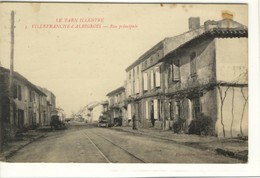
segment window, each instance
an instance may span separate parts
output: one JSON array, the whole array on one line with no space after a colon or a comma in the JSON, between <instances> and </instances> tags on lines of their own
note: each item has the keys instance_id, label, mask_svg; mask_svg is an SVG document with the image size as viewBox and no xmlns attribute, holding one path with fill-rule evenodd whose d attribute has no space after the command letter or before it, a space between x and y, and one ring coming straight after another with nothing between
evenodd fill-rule
<instances>
[{"instance_id":1,"label":"window","mask_svg":"<svg viewBox=\"0 0 260 178\"><path fill-rule=\"evenodd\" d=\"M37 98L35 97L37 97L35 92L33 90L33 101L36 102Z\"/></svg>"},{"instance_id":2,"label":"window","mask_svg":"<svg viewBox=\"0 0 260 178\"><path fill-rule=\"evenodd\" d=\"M173 75L172 80L175 81L179 81L180 79L180 69L177 63L175 66L175 64L171 65L173 66ZM179 61L178 62L179 64Z\"/></svg>"},{"instance_id":3,"label":"window","mask_svg":"<svg viewBox=\"0 0 260 178\"><path fill-rule=\"evenodd\" d=\"M135 80L133 78L133 84L132 89L134 95L135 93L135 86L136 88L135 84Z\"/></svg>"},{"instance_id":4,"label":"window","mask_svg":"<svg viewBox=\"0 0 260 178\"><path fill-rule=\"evenodd\" d=\"M148 79L147 72L146 72L144 73L143 74L143 87L144 91L147 91L148 85L147 86L148 82L147 83Z\"/></svg>"},{"instance_id":5,"label":"window","mask_svg":"<svg viewBox=\"0 0 260 178\"><path fill-rule=\"evenodd\" d=\"M155 83L156 87L160 87L160 81L161 83L160 78L160 67L157 67L155 71Z\"/></svg>"},{"instance_id":6,"label":"window","mask_svg":"<svg viewBox=\"0 0 260 178\"><path fill-rule=\"evenodd\" d=\"M191 77L192 77L196 76L197 72L196 65L196 54L194 51L190 56L190 67Z\"/></svg>"},{"instance_id":7,"label":"window","mask_svg":"<svg viewBox=\"0 0 260 178\"><path fill-rule=\"evenodd\" d=\"M128 82L127 87L127 91L128 93L127 92L128 96L131 96L131 82Z\"/></svg>"},{"instance_id":8,"label":"window","mask_svg":"<svg viewBox=\"0 0 260 178\"><path fill-rule=\"evenodd\" d=\"M135 85L135 89L136 93L139 93L140 92L139 81L140 83L139 79L137 79Z\"/></svg>"},{"instance_id":9,"label":"window","mask_svg":"<svg viewBox=\"0 0 260 178\"><path fill-rule=\"evenodd\" d=\"M145 103L145 118L148 119L149 117L149 106L148 101L145 101L144 105Z\"/></svg>"},{"instance_id":10,"label":"window","mask_svg":"<svg viewBox=\"0 0 260 178\"><path fill-rule=\"evenodd\" d=\"M170 65L168 69L168 78L167 76L168 80L168 85L172 79L172 65Z\"/></svg>"},{"instance_id":11,"label":"window","mask_svg":"<svg viewBox=\"0 0 260 178\"><path fill-rule=\"evenodd\" d=\"M157 106L159 105L157 104L159 104L157 99L153 100L153 105L154 115L154 119L159 119L159 113L158 108L161 108Z\"/></svg>"},{"instance_id":12,"label":"window","mask_svg":"<svg viewBox=\"0 0 260 178\"><path fill-rule=\"evenodd\" d=\"M150 83L151 89L155 88L154 87L154 72L155 71L151 70L150 75L150 80L151 78Z\"/></svg>"},{"instance_id":13,"label":"window","mask_svg":"<svg viewBox=\"0 0 260 178\"><path fill-rule=\"evenodd\" d=\"M176 113L177 111L176 115L177 113L177 118L175 119L180 119L182 115L181 114L182 112L181 101L176 101Z\"/></svg>"},{"instance_id":14,"label":"window","mask_svg":"<svg viewBox=\"0 0 260 178\"><path fill-rule=\"evenodd\" d=\"M129 104L128 103L127 108L128 120L131 120L132 116L131 109L131 105Z\"/></svg>"},{"instance_id":15,"label":"window","mask_svg":"<svg viewBox=\"0 0 260 178\"><path fill-rule=\"evenodd\" d=\"M13 98L16 99L17 97L17 91L18 91L17 87L17 83L15 81L13 84Z\"/></svg>"},{"instance_id":16,"label":"window","mask_svg":"<svg viewBox=\"0 0 260 178\"><path fill-rule=\"evenodd\" d=\"M30 101L31 103L33 99L31 98L33 98L32 94L33 96L31 89L29 92L30 97Z\"/></svg>"},{"instance_id":17,"label":"window","mask_svg":"<svg viewBox=\"0 0 260 178\"><path fill-rule=\"evenodd\" d=\"M191 100L192 102L192 117L193 119L197 119L199 116L201 112L200 98L198 97L196 97Z\"/></svg>"},{"instance_id":18,"label":"window","mask_svg":"<svg viewBox=\"0 0 260 178\"><path fill-rule=\"evenodd\" d=\"M171 100L169 103L169 114L170 120L173 120L173 115L174 117L173 112L173 108Z\"/></svg>"},{"instance_id":19,"label":"window","mask_svg":"<svg viewBox=\"0 0 260 178\"><path fill-rule=\"evenodd\" d=\"M116 95L114 96L115 100L115 104L119 103L118 102L118 95Z\"/></svg>"},{"instance_id":20,"label":"window","mask_svg":"<svg viewBox=\"0 0 260 178\"><path fill-rule=\"evenodd\" d=\"M21 102L22 98L22 94L21 87L22 86L18 85L18 100L20 100Z\"/></svg>"},{"instance_id":21,"label":"window","mask_svg":"<svg viewBox=\"0 0 260 178\"><path fill-rule=\"evenodd\" d=\"M131 71L129 71L129 80L131 80Z\"/></svg>"}]
</instances>

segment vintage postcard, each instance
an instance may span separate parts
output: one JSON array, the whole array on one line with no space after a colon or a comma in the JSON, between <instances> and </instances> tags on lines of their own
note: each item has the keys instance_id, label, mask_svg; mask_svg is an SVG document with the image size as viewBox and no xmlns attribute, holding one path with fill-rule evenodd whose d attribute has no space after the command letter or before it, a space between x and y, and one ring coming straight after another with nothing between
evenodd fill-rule
<instances>
[{"instance_id":1,"label":"vintage postcard","mask_svg":"<svg viewBox=\"0 0 260 178\"><path fill-rule=\"evenodd\" d=\"M248 153L249 137L249 94L248 90L249 52L248 46L249 26L249 8L247 3L228 4L170 3L148 3L144 4L124 3L94 3L2 2L0 6L0 76L1 158L2 164L9 163L137 163L142 166L152 163L178 163L229 164L235 166L246 166L249 161Z\"/></svg>"}]
</instances>

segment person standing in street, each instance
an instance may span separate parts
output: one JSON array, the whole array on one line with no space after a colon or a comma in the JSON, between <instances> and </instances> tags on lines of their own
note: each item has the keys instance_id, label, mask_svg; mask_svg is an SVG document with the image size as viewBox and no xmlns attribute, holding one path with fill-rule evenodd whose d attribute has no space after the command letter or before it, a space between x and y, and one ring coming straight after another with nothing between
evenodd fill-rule
<instances>
[{"instance_id":1,"label":"person standing in street","mask_svg":"<svg viewBox=\"0 0 260 178\"><path fill-rule=\"evenodd\" d=\"M136 119L135 112L132 117L132 128L133 130L137 130L136 125Z\"/></svg>"},{"instance_id":2,"label":"person standing in street","mask_svg":"<svg viewBox=\"0 0 260 178\"><path fill-rule=\"evenodd\" d=\"M152 110L151 110L151 123L153 128L155 123L154 115L154 111Z\"/></svg>"}]
</instances>

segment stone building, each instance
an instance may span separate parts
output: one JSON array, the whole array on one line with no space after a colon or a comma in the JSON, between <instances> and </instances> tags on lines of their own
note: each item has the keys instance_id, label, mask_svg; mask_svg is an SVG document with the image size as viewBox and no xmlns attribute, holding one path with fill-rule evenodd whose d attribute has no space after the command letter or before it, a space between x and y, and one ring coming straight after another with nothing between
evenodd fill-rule
<instances>
[{"instance_id":1,"label":"stone building","mask_svg":"<svg viewBox=\"0 0 260 178\"><path fill-rule=\"evenodd\" d=\"M42 125L44 112L46 105L47 105L46 100L46 95L33 84L20 74L16 72L13 73L13 92L12 90L13 98L13 120L10 120L9 89L9 78L10 70L5 68L0 67L1 83L3 91L1 89L2 94L1 103L4 113L2 113L5 123L7 127L11 125L15 128L20 129L33 127Z\"/></svg>"},{"instance_id":2,"label":"stone building","mask_svg":"<svg viewBox=\"0 0 260 178\"><path fill-rule=\"evenodd\" d=\"M87 114L86 113L87 119L87 120L89 123L98 122L99 118L102 114L104 111L103 103L107 103L104 101L95 101L90 103L89 103L86 108Z\"/></svg>"},{"instance_id":3,"label":"stone building","mask_svg":"<svg viewBox=\"0 0 260 178\"><path fill-rule=\"evenodd\" d=\"M43 106L44 109L42 110L44 111L42 115L43 121L43 125L50 125L51 117L51 113L55 110L56 106L56 97L52 92L45 88L39 87L38 87L41 91L45 93L47 97L46 106Z\"/></svg>"},{"instance_id":4,"label":"stone building","mask_svg":"<svg viewBox=\"0 0 260 178\"><path fill-rule=\"evenodd\" d=\"M161 41L145 53L126 69L127 76L126 85L126 96L128 116L130 118L135 113L139 121L139 127L154 127L160 129L174 129L174 126L179 125L179 131L187 133L190 131L191 124L203 117L210 120L209 134L220 136L247 136L247 125L248 121L247 112L247 38L248 33L247 27L229 18L225 18L219 21L207 21L201 26L199 17L191 17L188 22L189 30L183 34L165 39Z\"/></svg>"},{"instance_id":5,"label":"stone building","mask_svg":"<svg viewBox=\"0 0 260 178\"><path fill-rule=\"evenodd\" d=\"M122 120L122 125L126 126L127 124L128 126L127 111L127 107L125 101L125 90L124 86L122 86L108 93L107 95L109 103L108 108L110 115L111 121L113 124L118 122L120 119L120 124Z\"/></svg>"},{"instance_id":6,"label":"stone building","mask_svg":"<svg viewBox=\"0 0 260 178\"><path fill-rule=\"evenodd\" d=\"M168 129L172 127L174 122L182 122L181 126L182 132L188 132L192 121L197 120L202 116L209 118L211 122L209 129L209 134L213 135L230 137L240 135L245 136L248 132L247 125L248 121L247 110L247 70L248 66L247 49L247 27L236 22L231 19L225 19L218 21L206 21L201 27L197 18L195 23L193 18L189 20L194 24L198 23L193 30L199 30L204 32L188 40L179 47L173 50L160 61L164 63L162 73L165 77L164 84L165 88L164 105L164 129Z\"/></svg>"}]
</instances>

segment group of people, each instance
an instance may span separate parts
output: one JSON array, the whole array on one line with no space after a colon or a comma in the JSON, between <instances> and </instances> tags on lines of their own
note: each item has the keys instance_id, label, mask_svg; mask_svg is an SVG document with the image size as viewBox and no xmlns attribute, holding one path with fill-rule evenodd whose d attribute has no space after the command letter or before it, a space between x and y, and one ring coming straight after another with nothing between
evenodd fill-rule
<instances>
[{"instance_id":1,"label":"group of people","mask_svg":"<svg viewBox=\"0 0 260 178\"><path fill-rule=\"evenodd\" d=\"M135 112L132 117L132 128L133 130L137 130L136 125L136 119ZM151 114L151 119L150 117L151 122L153 128L155 123L154 113L152 109Z\"/></svg>"}]
</instances>

